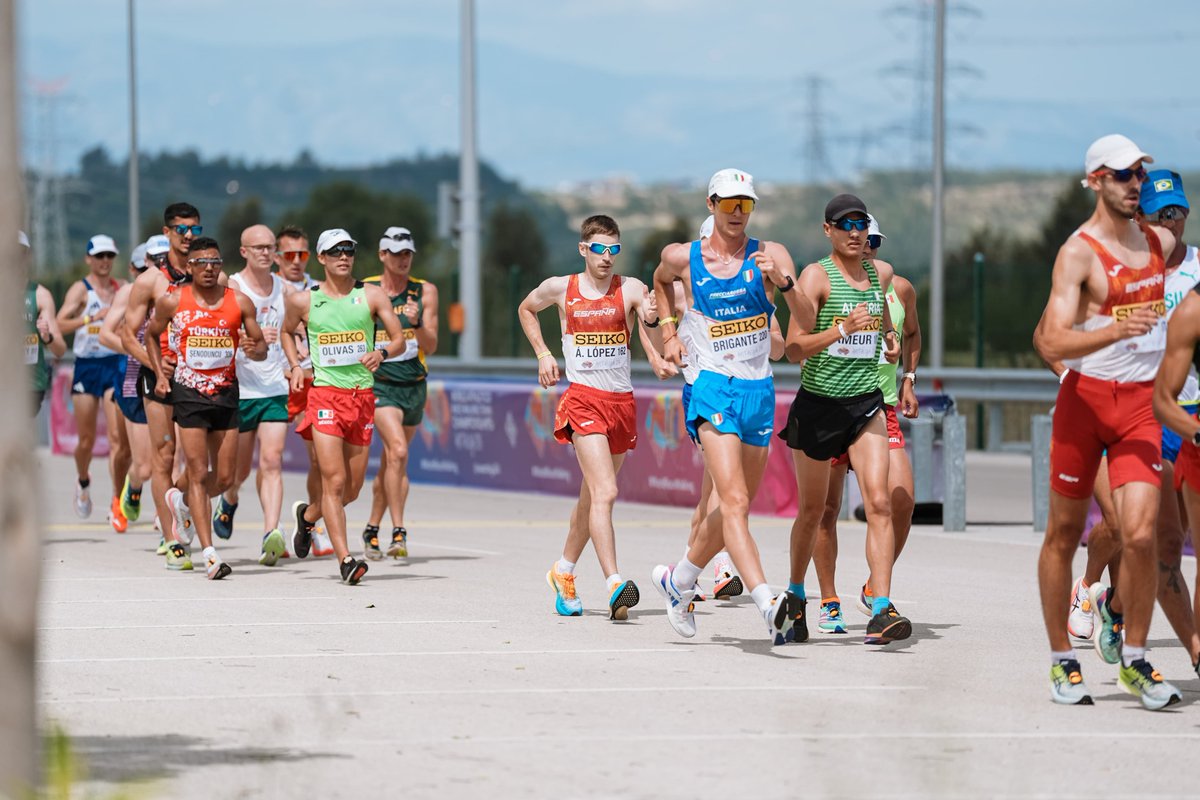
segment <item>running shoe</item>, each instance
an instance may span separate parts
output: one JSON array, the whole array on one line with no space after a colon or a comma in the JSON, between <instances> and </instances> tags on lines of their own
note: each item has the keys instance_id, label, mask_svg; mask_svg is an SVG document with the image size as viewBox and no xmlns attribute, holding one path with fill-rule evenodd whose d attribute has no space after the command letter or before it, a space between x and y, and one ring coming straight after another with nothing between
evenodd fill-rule
<instances>
[{"instance_id":1,"label":"running shoe","mask_svg":"<svg viewBox=\"0 0 1200 800\"><path fill-rule=\"evenodd\" d=\"M1083 680L1079 662L1074 659L1064 659L1053 665L1050 672L1051 684L1051 696L1053 701L1060 704L1077 705L1093 705L1094 701Z\"/></svg>"},{"instance_id":2,"label":"running shoe","mask_svg":"<svg viewBox=\"0 0 1200 800\"><path fill-rule=\"evenodd\" d=\"M873 616L868 624L864 644L887 644L894 641L904 640L910 637L912 632L911 622L897 612L894 606L889 604L888 608Z\"/></svg>"},{"instance_id":3,"label":"running shoe","mask_svg":"<svg viewBox=\"0 0 1200 800\"><path fill-rule=\"evenodd\" d=\"M362 536L364 547L364 555L366 559L376 561L381 560L384 554L380 548L378 535L379 531L377 527L368 525L364 530Z\"/></svg>"},{"instance_id":4,"label":"running shoe","mask_svg":"<svg viewBox=\"0 0 1200 800\"><path fill-rule=\"evenodd\" d=\"M175 487L171 487L166 492L165 499L172 511L172 529L175 539L187 545L191 544L194 534L194 529L190 512L188 508L182 491Z\"/></svg>"},{"instance_id":5,"label":"running shoe","mask_svg":"<svg viewBox=\"0 0 1200 800\"><path fill-rule=\"evenodd\" d=\"M220 580L228 576L232 572L232 568L222 560L214 550L206 559L206 573L209 580Z\"/></svg>"},{"instance_id":6,"label":"running shoe","mask_svg":"<svg viewBox=\"0 0 1200 800\"><path fill-rule=\"evenodd\" d=\"M613 586L609 602L610 620L624 621L628 619L629 609L637 605L640 600L639 590L632 580L627 580L622 583Z\"/></svg>"},{"instance_id":7,"label":"running shoe","mask_svg":"<svg viewBox=\"0 0 1200 800\"><path fill-rule=\"evenodd\" d=\"M857 607L860 612L869 618L873 617L873 593L870 592L868 584L865 582L857 599Z\"/></svg>"},{"instance_id":8,"label":"running shoe","mask_svg":"<svg viewBox=\"0 0 1200 800\"><path fill-rule=\"evenodd\" d=\"M183 571L188 571L193 569L190 550L182 544L178 542L173 542L168 545L166 555L166 568L170 570Z\"/></svg>"},{"instance_id":9,"label":"running shoe","mask_svg":"<svg viewBox=\"0 0 1200 800\"><path fill-rule=\"evenodd\" d=\"M1119 672L1119 684L1128 693L1139 697L1144 707L1149 710L1159 710L1181 702L1182 698L1180 691L1171 684L1163 680L1161 675L1144 659L1137 659L1129 666L1122 666Z\"/></svg>"},{"instance_id":10,"label":"running shoe","mask_svg":"<svg viewBox=\"0 0 1200 800\"><path fill-rule=\"evenodd\" d=\"M797 612L794 603L799 599L802 606L804 602L786 590L775 597L764 613L764 618L768 627L768 634L772 639L772 644L777 646L793 640L800 641L807 641L807 632L806 625L803 633L803 639L794 639L800 633L794 626L798 621L803 625L803 611Z\"/></svg>"},{"instance_id":11,"label":"running shoe","mask_svg":"<svg viewBox=\"0 0 1200 800\"><path fill-rule=\"evenodd\" d=\"M1095 619L1093 640L1096 651L1106 663L1115 664L1119 662L1123 637L1123 615L1112 610L1108 604L1109 588L1098 581L1088 587L1089 597Z\"/></svg>"},{"instance_id":12,"label":"running shoe","mask_svg":"<svg viewBox=\"0 0 1200 800\"><path fill-rule=\"evenodd\" d=\"M324 557L332 555L335 552L330 539L323 527L318 523L313 527L312 534L312 545L311 554L315 557Z\"/></svg>"},{"instance_id":13,"label":"running shoe","mask_svg":"<svg viewBox=\"0 0 1200 800\"><path fill-rule=\"evenodd\" d=\"M1088 587L1080 576L1075 582L1072 590L1070 611L1068 619L1068 633L1073 637L1084 640L1091 640L1094 629L1094 623L1091 600L1088 593Z\"/></svg>"},{"instance_id":14,"label":"running shoe","mask_svg":"<svg viewBox=\"0 0 1200 800\"><path fill-rule=\"evenodd\" d=\"M714 598L718 600L727 600L733 597L740 596L744 590L743 582L740 577L733 572L732 565L724 564L718 564L716 573L713 594Z\"/></svg>"},{"instance_id":15,"label":"running shoe","mask_svg":"<svg viewBox=\"0 0 1200 800\"><path fill-rule=\"evenodd\" d=\"M112 501L108 516L108 521L117 533L125 533L128 527L128 520L122 512L120 498L114 497Z\"/></svg>"},{"instance_id":16,"label":"running shoe","mask_svg":"<svg viewBox=\"0 0 1200 800\"><path fill-rule=\"evenodd\" d=\"M231 537L233 530L233 519L239 504L229 504L222 495L218 497L212 520L213 533L220 538L227 540Z\"/></svg>"},{"instance_id":17,"label":"running shoe","mask_svg":"<svg viewBox=\"0 0 1200 800\"><path fill-rule=\"evenodd\" d=\"M791 628L786 634L788 642L802 643L808 641L809 637L806 614L807 599L788 592L789 598L789 608L792 618Z\"/></svg>"},{"instance_id":18,"label":"running shoe","mask_svg":"<svg viewBox=\"0 0 1200 800\"><path fill-rule=\"evenodd\" d=\"M133 490L127 476L120 497L120 508L122 513L130 523L137 521L140 516L142 487Z\"/></svg>"},{"instance_id":19,"label":"running shoe","mask_svg":"<svg viewBox=\"0 0 1200 800\"><path fill-rule=\"evenodd\" d=\"M368 564L364 561L355 559L349 555L340 563L340 571L343 582L352 585L357 585L368 570Z\"/></svg>"},{"instance_id":20,"label":"running shoe","mask_svg":"<svg viewBox=\"0 0 1200 800\"><path fill-rule=\"evenodd\" d=\"M577 597L575 587L575 577L573 573L558 572L553 565L546 575L547 582L556 595L555 604L555 611L562 616L582 616L582 603Z\"/></svg>"},{"instance_id":21,"label":"running shoe","mask_svg":"<svg viewBox=\"0 0 1200 800\"><path fill-rule=\"evenodd\" d=\"M93 506L90 494L89 489L82 486L77 481L74 494L74 505L76 514L82 519L86 519L90 517L93 510Z\"/></svg>"},{"instance_id":22,"label":"running shoe","mask_svg":"<svg viewBox=\"0 0 1200 800\"><path fill-rule=\"evenodd\" d=\"M387 551L388 556L396 559L403 558L407 558L408 554L407 545L407 530L403 527L394 527L392 533L392 537L390 545Z\"/></svg>"},{"instance_id":23,"label":"running shoe","mask_svg":"<svg viewBox=\"0 0 1200 800\"><path fill-rule=\"evenodd\" d=\"M693 602L706 602L707 598L703 593L698 581L693 586L694 597L693 598Z\"/></svg>"},{"instance_id":24,"label":"running shoe","mask_svg":"<svg viewBox=\"0 0 1200 800\"><path fill-rule=\"evenodd\" d=\"M295 522L295 526L292 536L292 551L298 559L302 559L307 557L313 542L312 533L313 524L306 521L303 517L309 505L302 501L296 501L291 508Z\"/></svg>"},{"instance_id":25,"label":"running shoe","mask_svg":"<svg viewBox=\"0 0 1200 800\"><path fill-rule=\"evenodd\" d=\"M694 592L692 588L682 591L678 590L673 581L673 566L659 565L652 570L652 579L658 591L665 598L668 621L678 634L686 638L693 638L697 632L694 616Z\"/></svg>"},{"instance_id":26,"label":"running shoe","mask_svg":"<svg viewBox=\"0 0 1200 800\"><path fill-rule=\"evenodd\" d=\"M847 630L844 618L841 611L840 600L835 599L821 602L818 632L825 634L845 634Z\"/></svg>"},{"instance_id":27,"label":"running shoe","mask_svg":"<svg viewBox=\"0 0 1200 800\"><path fill-rule=\"evenodd\" d=\"M156 550L156 554L161 556L166 555L168 551L168 547L164 537L160 537L160 541Z\"/></svg>"},{"instance_id":28,"label":"running shoe","mask_svg":"<svg viewBox=\"0 0 1200 800\"><path fill-rule=\"evenodd\" d=\"M262 550L259 560L260 565L268 566L274 566L278 561L285 554L286 550L283 533L278 527L264 535L262 543Z\"/></svg>"}]
</instances>

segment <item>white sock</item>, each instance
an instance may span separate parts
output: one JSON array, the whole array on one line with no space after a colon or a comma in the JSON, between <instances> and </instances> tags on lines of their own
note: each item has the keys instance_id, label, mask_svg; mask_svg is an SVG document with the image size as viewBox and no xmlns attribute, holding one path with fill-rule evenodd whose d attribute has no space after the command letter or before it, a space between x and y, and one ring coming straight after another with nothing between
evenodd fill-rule
<instances>
[{"instance_id":1,"label":"white sock","mask_svg":"<svg viewBox=\"0 0 1200 800\"><path fill-rule=\"evenodd\" d=\"M614 573L606 578L606 584L610 589L617 585L625 583L619 573Z\"/></svg>"},{"instance_id":2,"label":"white sock","mask_svg":"<svg viewBox=\"0 0 1200 800\"><path fill-rule=\"evenodd\" d=\"M750 596L760 611L765 615L770 609L774 596L768 583L762 583L750 590Z\"/></svg>"},{"instance_id":3,"label":"white sock","mask_svg":"<svg viewBox=\"0 0 1200 800\"><path fill-rule=\"evenodd\" d=\"M203 557L207 560L212 557L216 557L216 551L214 546L210 546L203 549Z\"/></svg>"},{"instance_id":4,"label":"white sock","mask_svg":"<svg viewBox=\"0 0 1200 800\"><path fill-rule=\"evenodd\" d=\"M685 552L684 556L675 567L673 571L672 579L676 588L681 592L692 589L701 573L702 569L689 561Z\"/></svg>"},{"instance_id":5,"label":"white sock","mask_svg":"<svg viewBox=\"0 0 1200 800\"><path fill-rule=\"evenodd\" d=\"M718 575L725 572L733 573L733 568L729 554L725 551L721 551L715 558L715 570Z\"/></svg>"},{"instance_id":6,"label":"white sock","mask_svg":"<svg viewBox=\"0 0 1200 800\"><path fill-rule=\"evenodd\" d=\"M1123 645L1122 650L1122 662L1125 667L1131 666L1134 661L1145 658L1146 652L1146 647L1135 647L1127 645Z\"/></svg>"},{"instance_id":7,"label":"white sock","mask_svg":"<svg viewBox=\"0 0 1200 800\"><path fill-rule=\"evenodd\" d=\"M1076 653L1073 648L1066 651L1053 651L1050 653L1052 666L1060 662L1066 660L1078 660Z\"/></svg>"},{"instance_id":8,"label":"white sock","mask_svg":"<svg viewBox=\"0 0 1200 800\"><path fill-rule=\"evenodd\" d=\"M573 574L576 564L577 563L568 561L564 558L560 558L555 565L555 571L560 573Z\"/></svg>"}]
</instances>

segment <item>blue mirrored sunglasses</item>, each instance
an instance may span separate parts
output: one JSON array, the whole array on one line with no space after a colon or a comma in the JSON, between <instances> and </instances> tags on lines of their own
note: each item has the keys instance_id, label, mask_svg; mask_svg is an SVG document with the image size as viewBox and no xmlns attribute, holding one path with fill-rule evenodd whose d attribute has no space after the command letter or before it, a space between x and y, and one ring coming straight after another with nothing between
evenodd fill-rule
<instances>
[{"instance_id":1,"label":"blue mirrored sunglasses","mask_svg":"<svg viewBox=\"0 0 1200 800\"><path fill-rule=\"evenodd\" d=\"M188 225L181 224L173 226L173 228L176 233L181 236L186 236L190 230L193 236L199 237L202 233L203 229L201 225Z\"/></svg>"},{"instance_id":2,"label":"blue mirrored sunglasses","mask_svg":"<svg viewBox=\"0 0 1200 800\"><path fill-rule=\"evenodd\" d=\"M834 227L844 231L848 231L852 230L863 231L867 230L869 226L869 220L865 219L856 219L844 218L837 221L830 221L830 224Z\"/></svg>"},{"instance_id":3,"label":"blue mirrored sunglasses","mask_svg":"<svg viewBox=\"0 0 1200 800\"><path fill-rule=\"evenodd\" d=\"M608 253L614 256L619 254L622 246L618 243L608 245L596 242L591 243L587 243L586 246L593 254L600 255Z\"/></svg>"}]
</instances>

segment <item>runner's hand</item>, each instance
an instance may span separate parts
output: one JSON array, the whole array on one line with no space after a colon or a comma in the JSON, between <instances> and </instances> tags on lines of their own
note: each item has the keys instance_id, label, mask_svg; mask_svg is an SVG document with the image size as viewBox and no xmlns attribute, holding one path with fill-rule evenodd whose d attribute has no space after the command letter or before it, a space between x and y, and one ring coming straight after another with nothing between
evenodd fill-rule
<instances>
[{"instance_id":1,"label":"runner's hand","mask_svg":"<svg viewBox=\"0 0 1200 800\"><path fill-rule=\"evenodd\" d=\"M665 380L679 374L679 368L672 362L662 359L655 359L651 361L652 370L660 380Z\"/></svg>"},{"instance_id":2,"label":"runner's hand","mask_svg":"<svg viewBox=\"0 0 1200 800\"><path fill-rule=\"evenodd\" d=\"M166 376L161 375L156 379L155 394L160 397L165 398L168 394L170 390L170 383Z\"/></svg>"},{"instance_id":3,"label":"runner's hand","mask_svg":"<svg viewBox=\"0 0 1200 800\"><path fill-rule=\"evenodd\" d=\"M539 359L538 364L538 376L539 384L544 388L548 388L557 384L560 378L560 376L557 362L551 353Z\"/></svg>"},{"instance_id":4,"label":"runner's hand","mask_svg":"<svg viewBox=\"0 0 1200 800\"><path fill-rule=\"evenodd\" d=\"M280 328L274 327L260 326L265 342L269 345L278 342L280 335Z\"/></svg>"},{"instance_id":5,"label":"runner's hand","mask_svg":"<svg viewBox=\"0 0 1200 800\"><path fill-rule=\"evenodd\" d=\"M360 357L360 363L373 373L379 368L385 357L384 351L376 350L372 350Z\"/></svg>"},{"instance_id":6,"label":"runner's hand","mask_svg":"<svg viewBox=\"0 0 1200 800\"><path fill-rule=\"evenodd\" d=\"M1157 313L1148 308L1136 308L1126 318L1116 323L1121 340L1139 336L1146 334L1158 324L1159 320Z\"/></svg>"},{"instance_id":7,"label":"runner's hand","mask_svg":"<svg viewBox=\"0 0 1200 800\"><path fill-rule=\"evenodd\" d=\"M162 356L161 363L163 374L169 379L173 378L176 370L177 362L176 356L172 353L164 353Z\"/></svg>"},{"instance_id":8,"label":"runner's hand","mask_svg":"<svg viewBox=\"0 0 1200 800\"><path fill-rule=\"evenodd\" d=\"M899 407L902 415L909 419L914 419L918 417L919 411L919 402L916 396L912 382L906 379L902 379L899 398Z\"/></svg>"},{"instance_id":9,"label":"runner's hand","mask_svg":"<svg viewBox=\"0 0 1200 800\"><path fill-rule=\"evenodd\" d=\"M867 309L866 303L861 303L854 308L842 323L848 333L852 333L857 332L866 328L870 325L873 319Z\"/></svg>"},{"instance_id":10,"label":"runner's hand","mask_svg":"<svg viewBox=\"0 0 1200 800\"><path fill-rule=\"evenodd\" d=\"M43 314L40 313L36 321L36 330L44 343L50 335L50 328L48 318Z\"/></svg>"},{"instance_id":11,"label":"runner's hand","mask_svg":"<svg viewBox=\"0 0 1200 800\"><path fill-rule=\"evenodd\" d=\"M643 299L641 307L641 318L643 322L656 322L660 319L657 307L657 299L655 293L651 292L648 287L644 287Z\"/></svg>"},{"instance_id":12,"label":"runner's hand","mask_svg":"<svg viewBox=\"0 0 1200 800\"><path fill-rule=\"evenodd\" d=\"M106 317L110 307L106 306L98 310L95 314L91 315L91 321L96 322L102 320Z\"/></svg>"},{"instance_id":13,"label":"runner's hand","mask_svg":"<svg viewBox=\"0 0 1200 800\"><path fill-rule=\"evenodd\" d=\"M884 349L883 353L885 360L889 363L894 364L898 362L900 354L900 348L899 336L884 336Z\"/></svg>"},{"instance_id":14,"label":"runner's hand","mask_svg":"<svg viewBox=\"0 0 1200 800\"><path fill-rule=\"evenodd\" d=\"M677 366L682 366L686 365L687 351L677 332L663 343L663 356L665 360L670 362Z\"/></svg>"},{"instance_id":15,"label":"runner's hand","mask_svg":"<svg viewBox=\"0 0 1200 800\"><path fill-rule=\"evenodd\" d=\"M413 300L409 299L403 307L402 312L411 325L415 326L419 320L419 309L417 305Z\"/></svg>"},{"instance_id":16,"label":"runner's hand","mask_svg":"<svg viewBox=\"0 0 1200 800\"><path fill-rule=\"evenodd\" d=\"M303 391L305 382L305 371L298 366L289 370L289 381L291 393L299 393Z\"/></svg>"},{"instance_id":17,"label":"runner's hand","mask_svg":"<svg viewBox=\"0 0 1200 800\"><path fill-rule=\"evenodd\" d=\"M750 256L755 262L763 276L767 278L776 288L781 288L787 284L787 280L773 258L763 250L758 250Z\"/></svg>"}]
</instances>

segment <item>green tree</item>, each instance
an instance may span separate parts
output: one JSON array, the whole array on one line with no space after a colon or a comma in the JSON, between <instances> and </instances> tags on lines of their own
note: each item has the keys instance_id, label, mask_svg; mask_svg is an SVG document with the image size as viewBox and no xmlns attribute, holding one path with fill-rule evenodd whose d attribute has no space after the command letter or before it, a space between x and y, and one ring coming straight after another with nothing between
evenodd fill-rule
<instances>
[{"instance_id":1,"label":"green tree","mask_svg":"<svg viewBox=\"0 0 1200 800\"><path fill-rule=\"evenodd\" d=\"M653 286L653 273L658 265L663 248L672 243L687 242L693 240L699 233L692 231L685 217L676 215L669 226L651 231L642 242L630 264L622 267L622 273L639 278L649 286Z\"/></svg>"},{"instance_id":2,"label":"green tree","mask_svg":"<svg viewBox=\"0 0 1200 800\"><path fill-rule=\"evenodd\" d=\"M482 264L483 296L483 353L490 356L508 356L519 354L523 336L516 322L516 310L520 302L547 274L547 247L534 215L530 210L499 203L488 215ZM543 315L543 330L550 342L557 339L557 320L547 313ZM467 325L478 321L479 315L467 309Z\"/></svg>"},{"instance_id":3,"label":"green tree","mask_svg":"<svg viewBox=\"0 0 1200 800\"><path fill-rule=\"evenodd\" d=\"M220 245L228 268L236 262L240 264L243 260L238 253L242 231L253 225L264 223L262 201L258 196L250 196L243 200L232 203L223 213L217 226L215 237Z\"/></svg>"}]
</instances>

